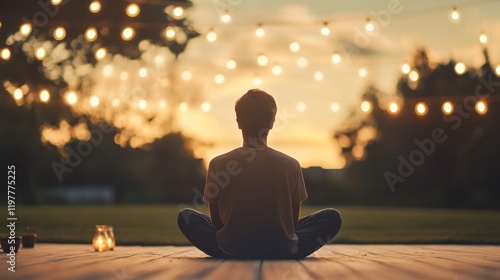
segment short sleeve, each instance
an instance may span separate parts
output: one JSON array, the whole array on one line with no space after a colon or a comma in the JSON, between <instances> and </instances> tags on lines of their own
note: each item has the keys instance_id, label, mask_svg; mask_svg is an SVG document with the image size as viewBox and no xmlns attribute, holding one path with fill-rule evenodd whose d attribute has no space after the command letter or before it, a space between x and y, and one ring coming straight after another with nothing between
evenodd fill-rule
<instances>
[{"instance_id":1,"label":"short sleeve","mask_svg":"<svg viewBox=\"0 0 500 280\"><path fill-rule=\"evenodd\" d=\"M298 203L305 200L308 197L304 180L302 171L299 164L296 168L295 180L296 184L294 193L292 195L292 203Z\"/></svg>"},{"instance_id":2,"label":"short sleeve","mask_svg":"<svg viewBox=\"0 0 500 280\"><path fill-rule=\"evenodd\" d=\"M214 180L214 176L210 176L210 174L212 174L216 172L216 165L213 160L209 163L209 167L207 173L205 184L203 197L203 201L209 203L213 203L217 201L220 192L220 188Z\"/></svg>"}]
</instances>

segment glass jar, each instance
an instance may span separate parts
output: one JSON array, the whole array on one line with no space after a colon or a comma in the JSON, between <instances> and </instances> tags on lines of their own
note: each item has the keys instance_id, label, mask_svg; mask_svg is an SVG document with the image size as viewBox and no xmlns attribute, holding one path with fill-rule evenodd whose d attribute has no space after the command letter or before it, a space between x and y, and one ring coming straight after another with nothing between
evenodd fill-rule
<instances>
[{"instance_id":1,"label":"glass jar","mask_svg":"<svg viewBox=\"0 0 500 280\"><path fill-rule=\"evenodd\" d=\"M107 240L107 245L109 250L113 250L116 244L116 243L113 231L113 227L111 226L106 226Z\"/></svg>"},{"instance_id":2,"label":"glass jar","mask_svg":"<svg viewBox=\"0 0 500 280\"><path fill-rule=\"evenodd\" d=\"M105 251L109 249L108 244L108 236L105 225L96 225L95 232L92 243L94 250L100 252Z\"/></svg>"}]
</instances>

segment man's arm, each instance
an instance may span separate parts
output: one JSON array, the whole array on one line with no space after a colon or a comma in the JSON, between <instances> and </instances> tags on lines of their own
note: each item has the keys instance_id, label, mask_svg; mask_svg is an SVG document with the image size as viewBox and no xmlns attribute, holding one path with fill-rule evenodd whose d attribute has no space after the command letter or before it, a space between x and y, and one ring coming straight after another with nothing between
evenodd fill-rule
<instances>
[{"instance_id":1,"label":"man's arm","mask_svg":"<svg viewBox=\"0 0 500 280\"><path fill-rule=\"evenodd\" d=\"M292 206L292 212L293 216L294 227L297 228L298 221L299 217L300 208L301 206L301 202L297 202L299 203L293 203Z\"/></svg>"},{"instance_id":2,"label":"man's arm","mask_svg":"<svg viewBox=\"0 0 500 280\"><path fill-rule=\"evenodd\" d=\"M222 220L221 222L220 214L219 212L217 203L216 202L214 203L209 203L210 215L212 222L216 229L218 230L222 229L223 225Z\"/></svg>"}]
</instances>

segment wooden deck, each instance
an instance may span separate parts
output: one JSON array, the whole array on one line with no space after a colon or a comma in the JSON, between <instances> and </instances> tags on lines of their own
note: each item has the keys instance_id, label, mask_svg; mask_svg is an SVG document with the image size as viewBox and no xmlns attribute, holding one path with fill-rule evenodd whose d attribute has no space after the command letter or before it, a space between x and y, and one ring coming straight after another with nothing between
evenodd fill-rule
<instances>
[{"instance_id":1,"label":"wooden deck","mask_svg":"<svg viewBox=\"0 0 500 280\"><path fill-rule=\"evenodd\" d=\"M90 245L37 244L34 249L20 249L17 255L15 273L8 272L7 254L0 254L0 279L114 279L118 280L147 279L235 279L239 280L250 279L294 280L303 279L500 279L500 246L418 245L328 245L304 260L299 261L287 260L253 260L243 261L211 259L193 247L155 246L156 247L119 246L113 251L98 253L93 251Z\"/></svg>"}]
</instances>

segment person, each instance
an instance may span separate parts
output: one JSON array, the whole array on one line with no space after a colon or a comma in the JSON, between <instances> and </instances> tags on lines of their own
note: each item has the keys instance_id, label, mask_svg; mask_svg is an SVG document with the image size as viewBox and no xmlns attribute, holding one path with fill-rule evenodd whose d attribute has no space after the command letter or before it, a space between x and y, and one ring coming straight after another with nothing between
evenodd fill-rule
<instances>
[{"instance_id":1,"label":"person","mask_svg":"<svg viewBox=\"0 0 500 280\"><path fill-rule=\"evenodd\" d=\"M267 137L274 124L277 111L276 102L272 96L260 89L251 89L235 102L237 127L242 130L243 146L216 157L209 164L204 191L203 200L209 204L210 217L192 209L183 209L178 216L178 226L187 239L200 250L215 258L267 259L299 259L304 258L332 240L340 230L342 221L340 213L334 209L325 209L299 219L300 204L308 197L300 165L297 160L268 146Z\"/></svg>"}]
</instances>

